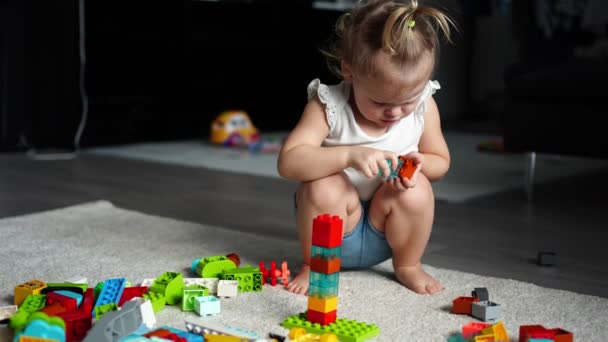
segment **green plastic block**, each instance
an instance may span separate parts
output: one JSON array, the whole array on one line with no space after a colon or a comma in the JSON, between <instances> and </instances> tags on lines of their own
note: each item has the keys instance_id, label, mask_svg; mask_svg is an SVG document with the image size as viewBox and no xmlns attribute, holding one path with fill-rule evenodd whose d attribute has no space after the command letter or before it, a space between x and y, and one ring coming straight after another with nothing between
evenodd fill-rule
<instances>
[{"instance_id":1,"label":"green plastic block","mask_svg":"<svg viewBox=\"0 0 608 342\"><path fill-rule=\"evenodd\" d=\"M164 295L160 293L150 292L149 292L145 294L144 293L143 298L148 299L151 301L153 309L154 312L157 313L163 310L166 303L166 301Z\"/></svg>"},{"instance_id":2,"label":"green plastic block","mask_svg":"<svg viewBox=\"0 0 608 342\"><path fill-rule=\"evenodd\" d=\"M104 282L98 282L95 287L94 290L94 303L96 303L100 293L101 293L102 290L104 285Z\"/></svg>"},{"instance_id":3,"label":"green plastic block","mask_svg":"<svg viewBox=\"0 0 608 342\"><path fill-rule=\"evenodd\" d=\"M447 342L467 342L468 340L464 338L465 337L461 334L459 332L448 337Z\"/></svg>"},{"instance_id":4,"label":"green plastic block","mask_svg":"<svg viewBox=\"0 0 608 342\"><path fill-rule=\"evenodd\" d=\"M63 283L47 283L47 287L49 288L58 287L64 287L62 288L68 287L72 287L81 288L83 293L85 293L88 287L88 284L84 283L72 283L67 282Z\"/></svg>"},{"instance_id":5,"label":"green plastic block","mask_svg":"<svg viewBox=\"0 0 608 342\"><path fill-rule=\"evenodd\" d=\"M188 286L183 289L182 307L182 311L193 311L195 310L194 306L195 298L209 295L209 289L201 285L191 285L193 286Z\"/></svg>"},{"instance_id":6,"label":"green plastic block","mask_svg":"<svg viewBox=\"0 0 608 342\"><path fill-rule=\"evenodd\" d=\"M307 332L316 334L331 333L335 334L340 342L361 342L376 336L379 334L379 329L377 325L341 318L338 319L333 323L323 326L317 323L312 323L306 320L306 313L300 313L286 319L282 324L282 326L288 329L295 328L304 328Z\"/></svg>"},{"instance_id":7,"label":"green plastic block","mask_svg":"<svg viewBox=\"0 0 608 342\"><path fill-rule=\"evenodd\" d=\"M171 305L176 305L181 301L183 293L184 284L183 277L181 273L171 272L165 272L154 281L154 283L150 286L149 291L163 294L165 298L166 304Z\"/></svg>"},{"instance_id":8,"label":"green plastic block","mask_svg":"<svg viewBox=\"0 0 608 342\"><path fill-rule=\"evenodd\" d=\"M94 307L95 317L98 322L105 313L118 310L118 305L115 303L109 303L100 305Z\"/></svg>"},{"instance_id":9,"label":"green plastic block","mask_svg":"<svg viewBox=\"0 0 608 342\"><path fill-rule=\"evenodd\" d=\"M222 274L221 279L226 280L237 280L238 285L237 292L257 292L262 291L263 286L262 283L262 274L258 267L246 266L239 268L235 268L223 271Z\"/></svg>"},{"instance_id":10,"label":"green plastic block","mask_svg":"<svg viewBox=\"0 0 608 342\"><path fill-rule=\"evenodd\" d=\"M25 299L19 308L17 313L10 317L9 326L17 332L21 331L25 328L28 323L29 318L31 314L45 307L46 303L46 295L40 294L41 295L29 294Z\"/></svg>"},{"instance_id":11,"label":"green plastic block","mask_svg":"<svg viewBox=\"0 0 608 342\"><path fill-rule=\"evenodd\" d=\"M199 260L199 262L196 268L196 273L203 278L220 278L223 271L236 268L236 264L231 260L224 256L211 256Z\"/></svg>"}]
</instances>

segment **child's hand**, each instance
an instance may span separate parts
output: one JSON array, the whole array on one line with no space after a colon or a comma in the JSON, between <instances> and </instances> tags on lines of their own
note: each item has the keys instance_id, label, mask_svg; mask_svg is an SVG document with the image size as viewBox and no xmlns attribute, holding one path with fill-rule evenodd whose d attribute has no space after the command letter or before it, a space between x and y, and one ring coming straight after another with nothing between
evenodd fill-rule
<instances>
[{"instance_id":1,"label":"child's hand","mask_svg":"<svg viewBox=\"0 0 608 342\"><path fill-rule=\"evenodd\" d=\"M377 177L379 170L382 170L382 174L390 174L391 169L386 160L390 159L394 170L398 164L398 158L396 154L389 151L385 151L367 147L358 146L354 146L349 149L347 157L348 166L353 168L359 171L369 178Z\"/></svg>"},{"instance_id":2,"label":"child's hand","mask_svg":"<svg viewBox=\"0 0 608 342\"><path fill-rule=\"evenodd\" d=\"M397 177L399 178L390 179L386 181L392 186L391 187L396 190L403 191L415 187L418 175L421 171L424 159L424 155L418 152L412 152L404 156L404 157L412 161L416 168L411 178L412 179Z\"/></svg>"}]
</instances>

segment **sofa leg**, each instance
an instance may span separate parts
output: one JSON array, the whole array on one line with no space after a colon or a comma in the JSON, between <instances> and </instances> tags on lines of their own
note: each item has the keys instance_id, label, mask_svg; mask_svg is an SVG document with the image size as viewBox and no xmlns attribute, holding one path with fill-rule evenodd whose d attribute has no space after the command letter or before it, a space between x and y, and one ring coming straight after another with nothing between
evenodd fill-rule
<instances>
[{"instance_id":1,"label":"sofa leg","mask_svg":"<svg viewBox=\"0 0 608 342\"><path fill-rule=\"evenodd\" d=\"M525 194L527 201L533 201L534 179L536 164L536 152L527 152L526 155L526 168L524 178Z\"/></svg>"}]
</instances>

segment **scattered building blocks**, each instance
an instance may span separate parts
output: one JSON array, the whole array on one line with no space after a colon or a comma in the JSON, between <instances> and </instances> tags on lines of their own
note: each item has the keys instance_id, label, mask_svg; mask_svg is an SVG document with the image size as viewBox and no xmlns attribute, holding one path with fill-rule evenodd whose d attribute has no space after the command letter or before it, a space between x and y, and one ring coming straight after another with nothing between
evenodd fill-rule
<instances>
[{"instance_id":1,"label":"scattered building blocks","mask_svg":"<svg viewBox=\"0 0 608 342\"><path fill-rule=\"evenodd\" d=\"M185 321L185 327L187 331L198 335L213 334L234 336L246 339L261 339L256 333L250 331L244 330L222 325L215 322L209 321L202 321L199 319L187 318Z\"/></svg>"},{"instance_id":2,"label":"scattered building blocks","mask_svg":"<svg viewBox=\"0 0 608 342\"><path fill-rule=\"evenodd\" d=\"M71 342L80 341L84 339L92 326L92 322L91 311L86 312L82 311L60 314L57 316L60 317L64 320L65 324L65 328L66 342Z\"/></svg>"},{"instance_id":3,"label":"scattered building blocks","mask_svg":"<svg viewBox=\"0 0 608 342\"><path fill-rule=\"evenodd\" d=\"M472 303L472 316L479 319L483 321L487 321L499 319L501 315L501 305L497 304L490 301L481 301Z\"/></svg>"},{"instance_id":4,"label":"scattered building blocks","mask_svg":"<svg viewBox=\"0 0 608 342\"><path fill-rule=\"evenodd\" d=\"M11 305L7 306L1 306L0 309L0 322L7 320L18 311L18 306L14 305Z\"/></svg>"},{"instance_id":5,"label":"scattered building blocks","mask_svg":"<svg viewBox=\"0 0 608 342\"><path fill-rule=\"evenodd\" d=\"M103 287L95 303L94 308L105 304L109 304L113 303L118 304L125 286L126 280L125 278L115 278L113 279L107 279L104 283Z\"/></svg>"},{"instance_id":6,"label":"scattered building blocks","mask_svg":"<svg viewBox=\"0 0 608 342\"><path fill-rule=\"evenodd\" d=\"M123 337L128 335L139 328L143 322L142 314L140 310L140 303L137 301L128 301L117 311L113 311L106 314L94 324L84 340L84 342L111 342L118 341Z\"/></svg>"},{"instance_id":7,"label":"scattered building blocks","mask_svg":"<svg viewBox=\"0 0 608 342\"><path fill-rule=\"evenodd\" d=\"M147 292L149 293L144 294L142 298L150 300L154 312L157 313L163 310L166 304L166 301L164 295L160 293L151 292Z\"/></svg>"},{"instance_id":8,"label":"scattered building blocks","mask_svg":"<svg viewBox=\"0 0 608 342\"><path fill-rule=\"evenodd\" d=\"M538 265L543 266L558 266L559 260L559 259L556 253L554 252L540 251L537 256L537 261Z\"/></svg>"},{"instance_id":9,"label":"scattered building blocks","mask_svg":"<svg viewBox=\"0 0 608 342\"><path fill-rule=\"evenodd\" d=\"M165 272L155 280L153 284L150 286L149 291L164 294L166 304L171 305L175 305L181 302L183 292L184 284L182 275L180 273L172 272Z\"/></svg>"},{"instance_id":10,"label":"scattered building blocks","mask_svg":"<svg viewBox=\"0 0 608 342\"><path fill-rule=\"evenodd\" d=\"M249 266L245 266L245 267L230 269L222 271L221 278L223 280L237 280L237 289L239 293L244 292L257 292L262 291L263 281L263 277L262 272L258 268Z\"/></svg>"},{"instance_id":11,"label":"scattered building blocks","mask_svg":"<svg viewBox=\"0 0 608 342\"><path fill-rule=\"evenodd\" d=\"M468 339L476 335L480 334L482 330L490 326L490 324L488 323L476 322L472 322L465 324L462 328L462 334L464 338Z\"/></svg>"},{"instance_id":12,"label":"scattered building blocks","mask_svg":"<svg viewBox=\"0 0 608 342\"><path fill-rule=\"evenodd\" d=\"M468 342L468 338L467 340L463 335L459 333L455 333L455 334L450 335L447 340L447 342Z\"/></svg>"},{"instance_id":13,"label":"scattered building blocks","mask_svg":"<svg viewBox=\"0 0 608 342\"><path fill-rule=\"evenodd\" d=\"M182 311L195 311L195 304L196 298L203 296L209 296L209 290L203 286L199 285L193 285L189 286L183 288L182 308L181 306Z\"/></svg>"},{"instance_id":14,"label":"scattered building blocks","mask_svg":"<svg viewBox=\"0 0 608 342\"><path fill-rule=\"evenodd\" d=\"M12 315L9 321L9 326L16 332L18 332L25 328L27 324L30 315L35 312L45 307L46 301L46 295L36 294L30 294L23 301L18 310L16 314Z\"/></svg>"},{"instance_id":15,"label":"scattered building blocks","mask_svg":"<svg viewBox=\"0 0 608 342\"><path fill-rule=\"evenodd\" d=\"M220 313L220 301L217 297L213 296L201 296L194 298L194 309L200 316L204 316L215 315Z\"/></svg>"},{"instance_id":16,"label":"scattered building blocks","mask_svg":"<svg viewBox=\"0 0 608 342\"><path fill-rule=\"evenodd\" d=\"M521 325L519 333L519 342L531 342L535 340L539 340L546 339L557 342L573 342L574 338L572 333L567 331L560 328L547 329L540 325Z\"/></svg>"},{"instance_id":17,"label":"scattered building blocks","mask_svg":"<svg viewBox=\"0 0 608 342\"><path fill-rule=\"evenodd\" d=\"M473 292L472 290L472 297L478 299L480 300L478 301L489 301L489 293L487 289L488 288L475 288Z\"/></svg>"},{"instance_id":18,"label":"scattered building blocks","mask_svg":"<svg viewBox=\"0 0 608 342\"><path fill-rule=\"evenodd\" d=\"M29 317L25 327L22 331L15 334L14 339L15 342L19 341L21 336L36 337L44 338L54 340L61 342L66 342L65 337L65 322L59 317L51 317L41 312L33 312Z\"/></svg>"},{"instance_id":19,"label":"scattered building blocks","mask_svg":"<svg viewBox=\"0 0 608 342\"><path fill-rule=\"evenodd\" d=\"M499 321L486 328L482 329L480 335L485 336L489 335L493 336L494 339L492 341L510 342L509 336L507 332L503 322Z\"/></svg>"},{"instance_id":20,"label":"scattered building blocks","mask_svg":"<svg viewBox=\"0 0 608 342\"><path fill-rule=\"evenodd\" d=\"M192 271L196 274L204 278L221 278L221 275L224 270L232 269L237 267L235 263L230 259L225 256L211 256L206 258L198 259L194 260L192 264Z\"/></svg>"},{"instance_id":21,"label":"scattered building blocks","mask_svg":"<svg viewBox=\"0 0 608 342\"><path fill-rule=\"evenodd\" d=\"M115 303L110 303L106 304L100 305L95 306L94 311L94 316L98 321L105 314L109 312L116 311L118 310L118 305Z\"/></svg>"},{"instance_id":22,"label":"scattered building blocks","mask_svg":"<svg viewBox=\"0 0 608 342\"><path fill-rule=\"evenodd\" d=\"M48 285L43 281L34 279L22 284L16 286L14 290L14 305L20 306L27 296L33 294L40 294L40 291Z\"/></svg>"},{"instance_id":23,"label":"scattered building blocks","mask_svg":"<svg viewBox=\"0 0 608 342\"><path fill-rule=\"evenodd\" d=\"M306 313L300 313L286 319L282 324L282 326L289 329L294 328L303 328L308 332L317 334L332 333L338 336L339 341L346 342L360 342L377 336L379 332L379 328L375 325L342 318L337 319L334 323L324 326L310 322L306 320Z\"/></svg>"},{"instance_id":24,"label":"scattered building blocks","mask_svg":"<svg viewBox=\"0 0 608 342\"><path fill-rule=\"evenodd\" d=\"M58 292L51 292L47 294L46 300L47 306L53 304L58 303L68 312L74 311L78 308L78 304L76 298L66 296Z\"/></svg>"},{"instance_id":25,"label":"scattered building blocks","mask_svg":"<svg viewBox=\"0 0 608 342\"><path fill-rule=\"evenodd\" d=\"M274 287L280 279L282 285L286 286L289 281L290 272L287 265L286 261L281 262L281 270L276 269L276 262L271 260L270 265L270 269L265 269L265 264L262 260L259 265L260 272L262 273L262 286L268 281Z\"/></svg>"},{"instance_id":26,"label":"scattered building blocks","mask_svg":"<svg viewBox=\"0 0 608 342\"><path fill-rule=\"evenodd\" d=\"M118 306L122 306L125 302L137 297L141 297L148 292L148 287L144 286L137 286L135 287L125 287L123 291L122 295L118 303Z\"/></svg>"},{"instance_id":27,"label":"scattered building blocks","mask_svg":"<svg viewBox=\"0 0 608 342\"><path fill-rule=\"evenodd\" d=\"M211 294L215 295L217 292L217 286L219 279L220 278L184 278L184 286L200 285L208 289L209 290L209 294Z\"/></svg>"},{"instance_id":28,"label":"scattered building blocks","mask_svg":"<svg viewBox=\"0 0 608 342\"><path fill-rule=\"evenodd\" d=\"M238 282L235 280L219 280L217 290L217 297L233 297L237 296L238 290Z\"/></svg>"},{"instance_id":29,"label":"scattered building blocks","mask_svg":"<svg viewBox=\"0 0 608 342\"><path fill-rule=\"evenodd\" d=\"M336 335L332 333L325 333L321 335L317 334L308 333L305 329L301 328L291 328L288 337L290 338L289 342L338 342L338 339Z\"/></svg>"},{"instance_id":30,"label":"scattered building blocks","mask_svg":"<svg viewBox=\"0 0 608 342\"><path fill-rule=\"evenodd\" d=\"M471 315L472 313L472 303L480 301L479 298L469 297L459 297L453 300L453 305L452 312L455 314L462 314Z\"/></svg>"},{"instance_id":31,"label":"scattered building blocks","mask_svg":"<svg viewBox=\"0 0 608 342\"><path fill-rule=\"evenodd\" d=\"M237 268L240 266L240 258L238 254L234 253L231 253L226 255L227 258L233 261Z\"/></svg>"}]
</instances>

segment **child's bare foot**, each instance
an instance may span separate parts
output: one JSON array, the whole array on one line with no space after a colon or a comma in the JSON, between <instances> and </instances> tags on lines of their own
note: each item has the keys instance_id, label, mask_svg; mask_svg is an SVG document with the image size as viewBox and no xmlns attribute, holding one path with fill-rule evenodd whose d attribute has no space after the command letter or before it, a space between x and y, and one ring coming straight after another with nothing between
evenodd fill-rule
<instances>
[{"instance_id":1,"label":"child's bare foot","mask_svg":"<svg viewBox=\"0 0 608 342\"><path fill-rule=\"evenodd\" d=\"M395 267L395 274L398 280L406 287L419 294L433 294L443 290L443 286L435 279L423 270L420 263L414 266L400 267Z\"/></svg>"},{"instance_id":2,"label":"child's bare foot","mask_svg":"<svg viewBox=\"0 0 608 342\"><path fill-rule=\"evenodd\" d=\"M285 288L289 291L298 294L307 294L309 286L310 265L304 264L299 272L291 281Z\"/></svg>"}]
</instances>

